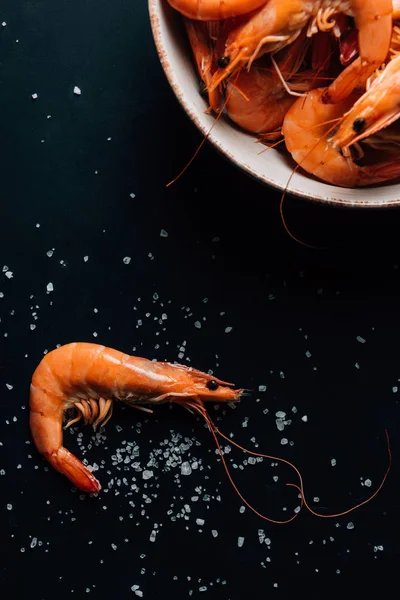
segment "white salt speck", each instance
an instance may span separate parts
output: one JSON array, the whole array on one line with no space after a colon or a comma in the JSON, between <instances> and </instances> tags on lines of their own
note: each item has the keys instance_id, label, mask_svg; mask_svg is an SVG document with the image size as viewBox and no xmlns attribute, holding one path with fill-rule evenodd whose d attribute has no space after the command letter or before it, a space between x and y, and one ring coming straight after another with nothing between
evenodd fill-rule
<instances>
[{"instance_id":1,"label":"white salt speck","mask_svg":"<svg viewBox=\"0 0 400 600\"><path fill-rule=\"evenodd\" d=\"M349 522L347 525L347 529L351 530L355 528L353 527L355 527L353 522Z\"/></svg>"},{"instance_id":2,"label":"white salt speck","mask_svg":"<svg viewBox=\"0 0 400 600\"><path fill-rule=\"evenodd\" d=\"M152 470L144 470L142 474L143 479L146 480L147 480L153 477L154 474Z\"/></svg>"},{"instance_id":3,"label":"white salt speck","mask_svg":"<svg viewBox=\"0 0 400 600\"><path fill-rule=\"evenodd\" d=\"M52 257L54 252L54 249L47 251L46 254L48 257Z\"/></svg>"},{"instance_id":4,"label":"white salt speck","mask_svg":"<svg viewBox=\"0 0 400 600\"><path fill-rule=\"evenodd\" d=\"M302 418L303 423L304 422L307 422L308 420L307 414L306 416L305 414Z\"/></svg>"},{"instance_id":5,"label":"white salt speck","mask_svg":"<svg viewBox=\"0 0 400 600\"><path fill-rule=\"evenodd\" d=\"M167 238L168 236L168 232L166 230L162 229L161 229L160 233L160 237Z\"/></svg>"},{"instance_id":6,"label":"white salt speck","mask_svg":"<svg viewBox=\"0 0 400 600\"><path fill-rule=\"evenodd\" d=\"M245 539L244 537L239 536L238 539L237 544L239 548L243 546Z\"/></svg>"},{"instance_id":7,"label":"white salt speck","mask_svg":"<svg viewBox=\"0 0 400 600\"><path fill-rule=\"evenodd\" d=\"M292 410L293 413L297 413L297 407L293 406L291 410Z\"/></svg>"},{"instance_id":8,"label":"white salt speck","mask_svg":"<svg viewBox=\"0 0 400 600\"><path fill-rule=\"evenodd\" d=\"M93 338L94 336L95 338L99 335L98 334L97 332L93 332L92 336L93 334Z\"/></svg>"},{"instance_id":9,"label":"white salt speck","mask_svg":"<svg viewBox=\"0 0 400 600\"><path fill-rule=\"evenodd\" d=\"M81 90L78 86L74 86L73 93L76 95L81 95Z\"/></svg>"},{"instance_id":10,"label":"white salt speck","mask_svg":"<svg viewBox=\"0 0 400 600\"><path fill-rule=\"evenodd\" d=\"M5 272L5 276L9 279L13 278L13 272L8 270L8 271Z\"/></svg>"},{"instance_id":11,"label":"white salt speck","mask_svg":"<svg viewBox=\"0 0 400 600\"><path fill-rule=\"evenodd\" d=\"M395 393L399 392L398 391L398 387L397 386L393 386L392 388L392 392Z\"/></svg>"},{"instance_id":12,"label":"white salt speck","mask_svg":"<svg viewBox=\"0 0 400 600\"><path fill-rule=\"evenodd\" d=\"M135 198L135 194L133 193L131 193L129 194L130 198L134 199Z\"/></svg>"},{"instance_id":13,"label":"white salt speck","mask_svg":"<svg viewBox=\"0 0 400 600\"><path fill-rule=\"evenodd\" d=\"M13 507L12 508L12 504L7 504L7 510L11 511Z\"/></svg>"},{"instance_id":14,"label":"white salt speck","mask_svg":"<svg viewBox=\"0 0 400 600\"><path fill-rule=\"evenodd\" d=\"M127 265L131 262L131 257L127 256L123 258L123 263Z\"/></svg>"},{"instance_id":15,"label":"white salt speck","mask_svg":"<svg viewBox=\"0 0 400 600\"><path fill-rule=\"evenodd\" d=\"M156 536L156 531L154 530L153 529L150 535L150 538L149 538L151 542L155 542Z\"/></svg>"},{"instance_id":16,"label":"white salt speck","mask_svg":"<svg viewBox=\"0 0 400 600\"><path fill-rule=\"evenodd\" d=\"M369 479L367 479L364 481L364 485L368 487L371 487L372 483L373 482Z\"/></svg>"},{"instance_id":17,"label":"white salt speck","mask_svg":"<svg viewBox=\"0 0 400 600\"><path fill-rule=\"evenodd\" d=\"M229 326L225 328L225 333L229 333L231 332L233 328L230 326Z\"/></svg>"},{"instance_id":18,"label":"white salt speck","mask_svg":"<svg viewBox=\"0 0 400 600\"><path fill-rule=\"evenodd\" d=\"M360 366L358 362L355 363L355 368L360 369Z\"/></svg>"},{"instance_id":19,"label":"white salt speck","mask_svg":"<svg viewBox=\"0 0 400 600\"><path fill-rule=\"evenodd\" d=\"M54 288L53 283L49 282L46 287L47 293L50 293L54 291Z\"/></svg>"},{"instance_id":20,"label":"white salt speck","mask_svg":"<svg viewBox=\"0 0 400 600\"><path fill-rule=\"evenodd\" d=\"M201 328L201 323L200 321L196 321L194 324L195 327L199 329Z\"/></svg>"},{"instance_id":21,"label":"white salt speck","mask_svg":"<svg viewBox=\"0 0 400 600\"><path fill-rule=\"evenodd\" d=\"M89 256L86 255L86 257L85 255L83 259L85 263L86 262L89 260Z\"/></svg>"},{"instance_id":22,"label":"white salt speck","mask_svg":"<svg viewBox=\"0 0 400 600\"><path fill-rule=\"evenodd\" d=\"M308 351L307 350L305 354L307 358L309 358L313 355Z\"/></svg>"},{"instance_id":23,"label":"white salt speck","mask_svg":"<svg viewBox=\"0 0 400 600\"><path fill-rule=\"evenodd\" d=\"M280 372L280 377L281 379L285 379L285 375L283 371Z\"/></svg>"},{"instance_id":24,"label":"white salt speck","mask_svg":"<svg viewBox=\"0 0 400 600\"><path fill-rule=\"evenodd\" d=\"M218 535L218 531L214 529L213 528L212 533L212 534L215 539Z\"/></svg>"},{"instance_id":25,"label":"white salt speck","mask_svg":"<svg viewBox=\"0 0 400 600\"><path fill-rule=\"evenodd\" d=\"M364 344L366 341L363 337L359 336L356 337L358 338L356 338L358 342Z\"/></svg>"},{"instance_id":26,"label":"white salt speck","mask_svg":"<svg viewBox=\"0 0 400 600\"><path fill-rule=\"evenodd\" d=\"M30 324L30 330L32 330L33 331L36 327L36 325L34 324Z\"/></svg>"},{"instance_id":27,"label":"white salt speck","mask_svg":"<svg viewBox=\"0 0 400 600\"><path fill-rule=\"evenodd\" d=\"M36 100L38 98L38 94L37 93L33 93L32 95L32 99Z\"/></svg>"},{"instance_id":28,"label":"white salt speck","mask_svg":"<svg viewBox=\"0 0 400 600\"><path fill-rule=\"evenodd\" d=\"M196 524L200 526L203 526L205 522L204 519L197 518L196 520Z\"/></svg>"},{"instance_id":29,"label":"white salt speck","mask_svg":"<svg viewBox=\"0 0 400 600\"><path fill-rule=\"evenodd\" d=\"M13 385L6 383L6 386L8 390L12 390L13 389Z\"/></svg>"},{"instance_id":30,"label":"white salt speck","mask_svg":"<svg viewBox=\"0 0 400 600\"><path fill-rule=\"evenodd\" d=\"M331 460L331 464L332 466L336 466L336 459L332 458Z\"/></svg>"},{"instance_id":31,"label":"white salt speck","mask_svg":"<svg viewBox=\"0 0 400 600\"><path fill-rule=\"evenodd\" d=\"M381 551L385 550L384 549L384 546L382 545L377 545L379 546L374 546L374 552Z\"/></svg>"},{"instance_id":32,"label":"white salt speck","mask_svg":"<svg viewBox=\"0 0 400 600\"><path fill-rule=\"evenodd\" d=\"M280 419L284 419L286 417L286 413L283 411L280 411L276 412L275 416Z\"/></svg>"},{"instance_id":33,"label":"white salt speck","mask_svg":"<svg viewBox=\"0 0 400 600\"><path fill-rule=\"evenodd\" d=\"M265 392L267 390L267 386L265 385L259 385L258 390L260 392Z\"/></svg>"},{"instance_id":34,"label":"white salt speck","mask_svg":"<svg viewBox=\"0 0 400 600\"><path fill-rule=\"evenodd\" d=\"M282 438L281 441L281 445L287 445L288 443L288 439L286 438Z\"/></svg>"},{"instance_id":35,"label":"white salt speck","mask_svg":"<svg viewBox=\"0 0 400 600\"><path fill-rule=\"evenodd\" d=\"M113 543L112 542L111 546L114 551L118 550L117 549L117 545Z\"/></svg>"},{"instance_id":36,"label":"white salt speck","mask_svg":"<svg viewBox=\"0 0 400 600\"><path fill-rule=\"evenodd\" d=\"M2 22L2 27L6 27L6 25L7 25L5 21Z\"/></svg>"},{"instance_id":37,"label":"white salt speck","mask_svg":"<svg viewBox=\"0 0 400 600\"><path fill-rule=\"evenodd\" d=\"M239 511L242 515L245 511L245 506L241 506L239 510Z\"/></svg>"},{"instance_id":38,"label":"white salt speck","mask_svg":"<svg viewBox=\"0 0 400 600\"><path fill-rule=\"evenodd\" d=\"M181 468L181 475L189 475L192 473L192 469L189 463L189 462L185 461L187 462L182 463Z\"/></svg>"},{"instance_id":39,"label":"white salt speck","mask_svg":"<svg viewBox=\"0 0 400 600\"><path fill-rule=\"evenodd\" d=\"M32 548L36 547L37 543L37 539L38 538L34 537L31 542L30 547Z\"/></svg>"},{"instance_id":40,"label":"white salt speck","mask_svg":"<svg viewBox=\"0 0 400 600\"><path fill-rule=\"evenodd\" d=\"M205 592L207 590L207 586L203 586L199 587L199 592Z\"/></svg>"}]
</instances>

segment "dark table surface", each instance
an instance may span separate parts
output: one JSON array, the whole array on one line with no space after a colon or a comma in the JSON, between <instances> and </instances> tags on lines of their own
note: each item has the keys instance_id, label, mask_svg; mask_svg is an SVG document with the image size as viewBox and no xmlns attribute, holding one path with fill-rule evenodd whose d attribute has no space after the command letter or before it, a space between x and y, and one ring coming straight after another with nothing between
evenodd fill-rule
<instances>
[{"instance_id":1,"label":"dark table surface","mask_svg":"<svg viewBox=\"0 0 400 600\"><path fill-rule=\"evenodd\" d=\"M0 57L1 222L0 239L0 398L0 596L42 600L70 598L190 597L229 599L288 597L300 592L310 598L337 597L338 593L369 597L386 591L397 575L399 555L399 340L400 268L399 211L351 211L320 207L288 197L284 205L287 223L294 234L320 250L305 248L289 238L279 218L280 194L247 178L206 144L184 177L169 189L165 187L191 156L201 138L179 106L164 77L153 44L145 0L60 0L1 0ZM387 465L385 429L390 433L393 467L383 490L373 501L347 516L321 520L304 510L291 525L273 525L258 518L237 498L220 464L212 438L200 420L179 408L161 407L151 416L117 406L113 418L96 439L91 429L78 426L64 436L66 446L100 467L98 475L105 489L95 498L76 493L67 479L48 467L31 442L27 416L30 378L45 351L71 341L92 341L150 358L184 362L255 391L234 409L211 411L223 431L245 446L294 461L303 474L309 503L323 514L339 512L365 499L378 487ZM295 479L287 466L271 466L270 459L254 464L233 446L226 458L244 495L259 510L277 520L293 514L299 498L285 484ZM283 411L290 422L279 432L276 412ZM196 463L190 476L181 476L181 463ZM127 444L135 446L137 457L125 463ZM151 479L143 479L144 468L153 471ZM74 85L82 89L81 97L73 94Z\"/></svg>"}]
</instances>

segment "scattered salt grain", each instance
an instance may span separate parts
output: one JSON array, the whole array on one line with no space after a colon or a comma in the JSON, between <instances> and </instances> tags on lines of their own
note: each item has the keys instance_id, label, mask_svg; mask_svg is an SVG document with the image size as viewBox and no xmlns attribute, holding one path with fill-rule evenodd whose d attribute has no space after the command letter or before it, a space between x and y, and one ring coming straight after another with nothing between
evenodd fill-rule
<instances>
[{"instance_id":1,"label":"scattered salt grain","mask_svg":"<svg viewBox=\"0 0 400 600\"><path fill-rule=\"evenodd\" d=\"M304 422L307 422L308 420L307 414L306 416L305 414L302 418L303 423Z\"/></svg>"},{"instance_id":2,"label":"scattered salt grain","mask_svg":"<svg viewBox=\"0 0 400 600\"><path fill-rule=\"evenodd\" d=\"M205 522L204 519L197 518L196 520L196 524L200 526L203 526Z\"/></svg>"},{"instance_id":3,"label":"scattered salt grain","mask_svg":"<svg viewBox=\"0 0 400 600\"><path fill-rule=\"evenodd\" d=\"M308 351L307 350L305 354L307 358L309 358L313 355Z\"/></svg>"},{"instance_id":4,"label":"scattered salt grain","mask_svg":"<svg viewBox=\"0 0 400 600\"><path fill-rule=\"evenodd\" d=\"M153 471L149 470L144 470L142 474L143 479L146 480L147 480L154 476L152 475L154 474Z\"/></svg>"},{"instance_id":5,"label":"scattered salt grain","mask_svg":"<svg viewBox=\"0 0 400 600\"><path fill-rule=\"evenodd\" d=\"M85 255L87 256L84 256L83 260L85 261L83 262L87 262L89 258L89 256Z\"/></svg>"},{"instance_id":6,"label":"scattered salt grain","mask_svg":"<svg viewBox=\"0 0 400 600\"><path fill-rule=\"evenodd\" d=\"M218 531L214 529L213 528L212 533L212 534L215 539L218 535Z\"/></svg>"},{"instance_id":7,"label":"scattered salt grain","mask_svg":"<svg viewBox=\"0 0 400 600\"><path fill-rule=\"evenodd\" d=\"M331 464L332 466L336 466L336 459L332 458L331 460Z\"/></svg>"},{"instance_id":8,"label":"scattered salt grain","mask_svg":"<svg viewBox=\"0 0 400 600\"><path fill-rule=\"evenodd\" d=\"M13 272L8 270L5 272L5 276L9 279L13 278Z\"/></svg>"},{"instance_id":9,"label":"scattered salt grain","mask_svg":"<svg viewBox=\"0 0 400 600\"><path fill-rule=\"evenodd\" d=\"M3 21L1 25L3 26L1 27L6 27L6 25L7 25L5 21Z\"/></svg>"},{"instance_id":10,"label":"scattered salt grain","mask_svg":"<svg viewBox=\"0 0 400 600\"><path fill-rule=\"evenodd\" d=\"M161 229L160 233L160 237L167 238L168 236L168 232L166 230L162 229Z\"/></svg>"},{"instance_id":11,"label":"scattered salt grain","mask_svg":"<svg viewBox=\"0 0 400 600\"><path fill-rule=\"evenodd\" d=\"M349 522L347 525L347 529L351 530L355 528L353 527L355 527L353 522Z\"/></svg>"},{"instance_id":12,"label":"scattered salt grain","mask_svg":"<svg viewBox=\"0 0 400 600\"><path fill-rule=\"evenodd\" d=\"M229 326L225 328L225 333L229 333L231 332L233 328L230 326Z\"/></svg>"},{"instance_id":13,"label":"scattered salt grain","mask_svg":"<svg viewBox=\"0 0 400 600\"><path fill-rule=\"evenodd\" d=\"M369 479L367 479L364 481L364 485L368 487L371 487L372 483L373 482Z\"/></svg>"},{"instance_id":14,"label":"scattered salt grain","mask_svg":"<svg viewBox=\"0 0 400 600\"><path fill-rule=\"evenodd\" d=\"M275 416L280 419L284 419L286 417L286 413L283 411L280 411L276 412Z\"/></svg>"},{"instance_id":15,"label":"scattered salt grain","mask_svg":"<svg viewBox=\"0 0 400 600\"><path fill-rule=\"evenodd\" d=\"M245 539L244 537L239 536L238 539L237 544L240 549L243 546Z\"/></svg>"},{"instance_id":16,"label":"scattered salt grain","mask_svg":"<svg viewBox=\"0 0 400 600\"><path fill-rule=\"evenodd\" d=\"M38 98L38 94L37 93L33 93L32 95L32 99L36 100Z\"/></svg>"},{"instance_id":17,"label":"scattered salt grain","mask_svg":"<svg viewBox=\"0 0 400 600\"><path fill-rule=\"evenodd\" d=\"M133 193L131 193L129 194L130 198L134 199L135 198L135 194Z\"/></svg>"},{"instance_id":18,"label":"scattered salt grain","mask_svg":"<svg viewBox=\"0 0 400 600\"><path fill-rule=\"evenodd\" d=\"M358 342L364 344L366 341L363 337L359 336L356 337L358 338L356 338Z\"/></svg>"},{"instance_id":19,"label":"scattered salt grain","mask_svg":"<svg viewBox=\"0 0 400 600\"><path fill-rule=\"evenodd\" d=\"M196 321L194 324L195 327L199 329L201 328L201 323L200 321Z\"/></svg>"},{"instance_id":20,"label":"scattered salt grain","mask_svg":"<svg viewBox=\"0 0 400 600\"><path fill-rule=\"evenodd\" d=\"M54 291L54 288L53 283L49 282L46 287L47 293L50 293Z\"/></svg>"},{"instance_id":21,"label":"scattered salt grain","mask_svg":"<svg viewBox=\"0 0 400 600\"><path fill-rule=\"evenodd\" d=\"M286 438L282 438L281 441L281 445L287 445L288 443L288 439Z\"/></svg>"},{"instance_id":22,"label":"scattered salt grain","mask_svg":"<svg viewBox=\"0 0 400 600\"><path fill-rule=\"evenodd\" d=\"M127 265L131 262L131 257L127 256L123 258L123 262L126 266Z\"/></svg>"},{"instance_id":23,"label":"scattered salt grain","mask_svg":"<svg viewBox=\"0 0 400 600\"><path fill-rule=\"evenodd\" d=\"M377 545L379 546L374 546L374 552L383 551L384 549L383 545Z\"/></svg>"},{"instance_id":24,"label":"scattered salt grain","mask_svg":"<svg viewBox=\"0 0 400 600\"><path fill-rule=\"evenodd\" d=\"M259 385L258 390L260 392L265 392L267 390L267 386L265 385Z\"/></svg>"},{"instance_id":25,"label":"scattered salt grain","mask_svg":"<svg viewBox=\"0 0 400 600\"><path fill-rule=\"evenodd\" d=\"M152 542L155 542L157 533L156 532L155 530L151 530L153 531L151 532L149 540Z\"/></svg>"},{"instance_id":26,"label":"scattered salt grain","mask_svg":"<svg viewBox=\"0 0 400 600\"><path fill-rule=\"evenodd\" d=\"M81 90L78 86L74 86L73 93L76 95L81 95Z\"/></svg>"},{"instance_id":27,"label":"scattered salt grain","mask_svg":"<svg viewBox=\"0 0 400 600\"><path fill-rule=\"evenodd\" d=\"M30 547L32 548L36 547L37 543L37 539L38 538L34 537L31 542Z\"/></svg>"},{"instance_id":28,"label":"scattered salt grain","mask_svg":"<svg viewBox=\"0 0 400 600\"><path fill-rule=\"evenodd\" d=\"M11 511L13 507L12 508L12 504L7 504L7 510Z\"/></svg>"},{"instance_id":29,"label":"scattered salt grain","mask_svg":"<svg viewBox=\"0 0 400 600\"><path fill-rule=\"evenodd\" d=\"M6 386L8 390L12 390L13 388L14 387L10 384L6 383Z\"/></svg>"},{"instance_id":30,"label":"scattered salt grain","mask_svg":"<svg viewBox=\"0 0 400 600\"><path fill-rule=\"evenodd\" d=\"M181 468L181 475L185 475L187 476L191 474L192 473L192 469L189 463L189 462L185 461L187 462L182 463Z\"/></svg>"}]
</instances>

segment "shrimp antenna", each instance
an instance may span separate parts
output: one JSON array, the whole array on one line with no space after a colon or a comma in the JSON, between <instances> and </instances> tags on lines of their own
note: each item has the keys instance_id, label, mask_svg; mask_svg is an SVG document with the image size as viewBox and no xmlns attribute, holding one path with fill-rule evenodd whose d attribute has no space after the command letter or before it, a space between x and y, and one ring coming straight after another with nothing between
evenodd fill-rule
<instances>
[{"instance_id":1,"label":"shrimp antenna","mask_svg":"<svg viewBox=\"0 0 400 600\"><path fill-rule=\"evenodd\" d=\"M288 460L270 455L255 452L245 448L228 437L219 430L213 422L204 405L200 400L196 399L192 401L181 401L180 404L193 410L203 417L207 424L216 444L223 465L229 480L238 496L249 509L262 519L275 524L287 524L294 520L305 506L310 513L317 517L324 518L335 518L343 516L352 512L372 501L382 489L390 472L392 461L392 457L388 432L386 429L385 432L387 443L387 451L389 460L388 466L379 486L367 499L344 511L333 514L327 514L318 513L311 508L306 500L302 475L296 466ZM217 435L232 445L244 452L251 455L281 462L291 467L296 473L299 479L299 484L287 483L286 486L296 488L300 494L301 502L299 510L289 519L282 521L275 520L265 516L254 508L243 496L234 482L229 470L218 439Z\"/></svg>"},{"instance_id":2,"label":"shrimp antenna","mask_svg":"<svg viewBox=\"0 0 400 600\"><path fill-rule=\"evenodd\" d=\"M294 487L299 491L302 497L304 506L309 510L309 512L315 516L322 518L335 518L346 515L352 512L366 504L370 502L381 490L389 474L391 467L392 461L392 457L388 432L389 431L385 430L386 440L387 440L388 466L379 486L368 498L354 506L342 512L334 514L324 514L318 513L311 508L308 504L305 497L304 491L301 486L294 484L288 483L287 486Z\"/></svg>"},{"instance_id":3,"label":"shrimp antenna","mask_svg":"<svg viewBox=\"0 0 400 600\"><path fill-rule=\"evenodd\" d=\"M213 129L216 125L223 113L223 112L226 107L229 100L232 92L228 93L224 103L214 122L211 126L209 130L206 134L191 158L185 166L177 176L171 181L166 185L167 188L174 184L175 182L179 180L181 176L185 173L197 156L205 142L207 141ZM235 80L235 83L240 72L240 70Z\"/></svg>"}]
</instances>

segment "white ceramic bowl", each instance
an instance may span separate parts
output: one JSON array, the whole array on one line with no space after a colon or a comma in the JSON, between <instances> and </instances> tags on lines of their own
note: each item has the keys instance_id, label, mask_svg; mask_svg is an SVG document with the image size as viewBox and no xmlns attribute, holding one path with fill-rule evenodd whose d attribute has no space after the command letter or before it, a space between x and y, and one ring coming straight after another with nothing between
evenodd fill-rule
<instances>
[{"instance_id":1,"label":"white ceramic bowl","mask_svg":"<svg viewBox=\"0 0 400 600\"><path fill-rule=\"evenodd\" d=\"M361 189L347 189L326 184L298 171L293 175L288 186L287 183L293 171L293 163L290 156L286 157L281 153L272 149L260 154L260 147L253 136L239 130L226 119L222 118L215 124L208 139L214 146L242 170L264 183L284 191L286 187L289 193L313 201L327 204L353 207L378 208L400 205L400 184L387 184ZM180 15L169 6L166 0L149 0L149 13L155 45L166 76L177 98L188 115L205 136L215 122L215 117L204 113L207 107L205 99L200 95L198 79L180 20Z\"/></svg>"}]
</instances>

